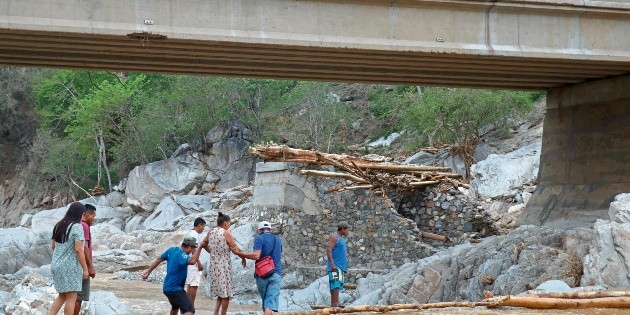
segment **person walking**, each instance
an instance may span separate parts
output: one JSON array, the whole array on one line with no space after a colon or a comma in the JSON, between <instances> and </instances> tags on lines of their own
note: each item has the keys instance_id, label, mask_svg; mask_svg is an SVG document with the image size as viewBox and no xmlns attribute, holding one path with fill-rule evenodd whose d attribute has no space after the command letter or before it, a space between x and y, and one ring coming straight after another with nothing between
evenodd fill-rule
<instances>
[{"instance_id":1,"label":"person walking","mask_svg":"<svg viewBox=\"0 0 630 315\"><path fill-rule=\"evenodd\" d=\"M199 259L195 265L188 265L187 275L186 280L187 292L194 306L198 289L201 283L202 274L203 266ZM199 245L203 238L203 232L206 226L206 222L203 218L199 217L194 220L193 227L186 236L194 238Z\"/></svg>"},{"instance_id":2,"label":"person walking","mask_svg":"<svg viewBox=\"0 0 630 315\"><path fill-rule=\"evenodd\" d=\"M55 289L59 293L54 301L48 314L51 315L57 315L63 305L64 308L63 315L73 315L78 292L82 290L82 280L87 279L89 275L88 267L85 259L84 248L84 234L80 223L82 216L86 209L84 205L79 202L74 202L70 206L63 218L54 226L52 236L51 245L53 249L53 255L51 265L51 270Z\"/></svg>"},{"instance_id":3,"label":"person walking","mask_svg":"<svg viewBox=\"0 0 630 315\"><path fill-rule=\"evenodd\" d=\"M231 259L230 252L237 254L242 251L237 245L233 236L229 229L231 225L231 220L229 216L219 212L217 219L217 227L210 230L204 240L208 245L205 249L210 253L209 266L208 273L209 271L211 282L211 296L217 297L213 315L218 315L220 311L222 315L226 315L230 300L233 295L233 285ZM246 260L242 257L242 266L246 267Z\"/></svg>"},{"instance_id":4,"label":"person walking","mask_svg":"<svg viewBox=\"0 0 630 315\"><path fill-rule=\"evenodd\" d=\"M254 240L253 251L248 253L239 253L238 255L243 258L260 261L267 257L271 257L274 265L274 273L265 278L261 277L257 274L254 275L258 291L261 297L264 315L270 315L274 312L278 312L280 290L282 278L281 276L282 268L281 262L282 246L282 242L280 238L271 233L271 224L267 221L263 221L258 224L257 235Z\"/></svg>"},{"instance_id":5,"label":"person walking","mask_svg":"<svg viewBox=\"0 0 630 315\"><path fill-rule=\"evenodd\" d=\"M90 293L90 278L95 278L95 270L92 257L92 240L90 227L93 225L96 215L96 207L90 204L85 204L86 211L84 212L80 223L83 231L84 239L84 253L86 264L88 268L89 277L87 279L83 279L82 284L82 288L80 292L78 292L74 310L74 315L78 315L81 309L82 302L89 301Z\"/></svg>"},{"instance_id":6,"label":"person walking","mask_svg":"<svg viewBox=\"0 0 630 315\"><path fill-rule=\"evenodd\" d=\"M198 244L196 239L186 236L179 247L174 246L168 249L159 257L152 262L148 269L142 273L142 279L146 280L154 269L160 265L163 261L167 261L167 267L166 276L163 282L163 292L171 305L170 315L176 315L178 311L185 315L191 315L195 313L195 309L190 298L184 289L188 265L193 265L197 263L200 254L200 250L196 250ZM208 245L202 243L201 247Z\"/></svg>"},{"instance_id":7,"label":"person walking","mask_svg":"<svg viewBox=\"0 0 630 315\"><path fill-rule=\"evenodd\" d=\"M345 220L338 223L336 232L330 234L327 249L327 269L329 277L329 281L331 296L331 307L344 307L339 300L340 291L342 291L344 287L345 277L348 271L347 254L347 243L345 237L349 231L349 225Z\"/></svg>"}]
</instances>

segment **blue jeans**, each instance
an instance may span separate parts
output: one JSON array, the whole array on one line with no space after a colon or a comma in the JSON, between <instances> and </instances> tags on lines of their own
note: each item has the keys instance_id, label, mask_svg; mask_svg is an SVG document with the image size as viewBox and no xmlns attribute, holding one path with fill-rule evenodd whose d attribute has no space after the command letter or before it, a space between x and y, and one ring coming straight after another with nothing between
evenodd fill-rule
<instances>
[{"instance_id":1,"label":"blue jeans","mask_svg":"<svg viewBox=\"0 0 630 315\"><path fill-rule=\"evenodd\" d=\"M279 297L282 277L276 272L270 277L266 279L263 279L259 277L255 277L257 287L262 300L262 307L263 311L268 308L277 313L279 306Z\"/></svg>"}]
</instances>

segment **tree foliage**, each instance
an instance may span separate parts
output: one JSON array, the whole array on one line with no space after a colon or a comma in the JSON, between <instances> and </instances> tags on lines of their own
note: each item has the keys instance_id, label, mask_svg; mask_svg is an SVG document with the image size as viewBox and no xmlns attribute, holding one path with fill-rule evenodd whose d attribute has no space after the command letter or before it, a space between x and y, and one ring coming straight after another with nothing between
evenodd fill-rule
<instances>
[{"instance_id":1,"label":"tree foliage","mask_svg":"<svg viewBox=\"0 0 630 315\"><path fill-rule=\"evenodd\" d=\"M209 129L231 118L237 118L252 127L257 141L273 141L297 147L336 152L343 151L351 141L357 141L357 130L352 128L353 122L367 119L368 129L409 130L419 145L443 142L457 142L479 132L480 127L490 124L501 124L531 106L531 95L526 93L477 90L409 87L403 86L388 88L373 85L368 106L362 109L348 102L342 102L335 93L339 86L334 84L292 81L117 73L61 70L44 73L35 83L33 97L37 108L42 117L38 138L32 152L37 155L41 172L67 185L75 181L85 188L96 184L99 154L96 138L101 136L106 146L106 158L114 179L125 176L135 166L168 157L183 142L193 143L204 136Z\"/></svg>"}]
</instances>

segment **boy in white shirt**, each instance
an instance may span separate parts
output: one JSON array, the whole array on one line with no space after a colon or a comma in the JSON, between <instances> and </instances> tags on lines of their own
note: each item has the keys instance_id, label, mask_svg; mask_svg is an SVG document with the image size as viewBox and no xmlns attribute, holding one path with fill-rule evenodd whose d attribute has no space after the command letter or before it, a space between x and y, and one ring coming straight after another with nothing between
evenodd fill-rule
<instances>
[{"instance_id":1,"label":"boy in white shirt","mask_svg":"<svg viewBox=\"0 0 630 315\"><path fill-rule=\"evenodd\" d=\"M188 266L186 282L185 283L187 287L187 292L194 306L197 291L199 286L200 286L201 282L203 268L202 264L199 259L196 264ZM199 217L194 220L194 228L187 233L186 238L191 237L197 240L197 244L200 244L203 239L203 232L205 228L206 224L205 220Z\"/></svg>"}]
</instances>

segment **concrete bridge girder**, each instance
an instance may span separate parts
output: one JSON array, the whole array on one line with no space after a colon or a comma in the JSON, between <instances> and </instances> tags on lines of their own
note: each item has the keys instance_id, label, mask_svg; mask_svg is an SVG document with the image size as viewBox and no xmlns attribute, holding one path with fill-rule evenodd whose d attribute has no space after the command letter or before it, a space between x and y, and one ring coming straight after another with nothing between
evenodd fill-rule
<instances>
[{"instance_id":1,"label":"concrete bridge girder","mask_svg":"<svg viewBox=\"0 0 630 315\"><path fill-rule=\"evenodd\" d=\"M310 80L526 89L542 90L630 72L630 41L619 40L630 35L630 4L620 1L537 0L401 0L397 1L363 0L338 1L238 0L114 0L105 2L93 0L0 0L0 57L0 63L14 65L83 68L207 75L266 77Z\"/></svg>"}]
</instances>

